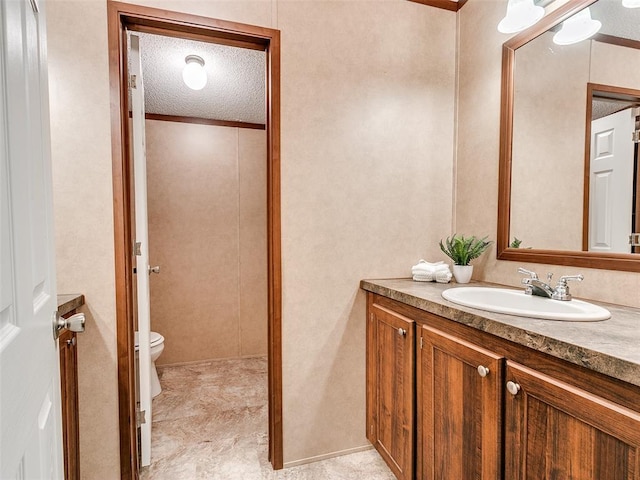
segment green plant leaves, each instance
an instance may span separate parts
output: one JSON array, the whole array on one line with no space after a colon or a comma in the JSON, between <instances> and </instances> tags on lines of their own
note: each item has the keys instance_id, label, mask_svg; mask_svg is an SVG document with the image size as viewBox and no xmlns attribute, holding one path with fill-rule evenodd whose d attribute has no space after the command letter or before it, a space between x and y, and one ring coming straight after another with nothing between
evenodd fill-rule
<instances>
[{"instance_id":1,"label":"green plant leaves","mask_svg":"<svg viewBox=\"0 0 640 480\"><path fill-rule=\"evenodd\" d=\"M474 236L467 237L455 234L451 238L447 237L446 241L441 240L439 243L440 249L457 265L469 265L470 261L480 256L494 241L488 241L486 237L479 239Z\"/></svg>"}]
</instances>

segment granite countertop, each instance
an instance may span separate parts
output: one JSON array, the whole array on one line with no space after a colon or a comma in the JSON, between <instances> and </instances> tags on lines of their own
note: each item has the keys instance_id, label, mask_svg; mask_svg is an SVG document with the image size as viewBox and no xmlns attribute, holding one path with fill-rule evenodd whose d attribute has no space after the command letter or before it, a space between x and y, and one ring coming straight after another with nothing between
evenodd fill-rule
<instances>
[{"instance_id":1,"label":"granite countertop","mask_svg":"<svg viewBox=\"0 0 640 480\"><path fill-rule=\"evenodd\" d=\"M410 279L383 279L379 280L362 280L360 285L363 289L474 328L629 383L640 387L640 309L589 301L607 308L611 313L611 319L597 322L571 322L535 319L495 313L458 305L444 299L441 294L444 290L465 285L416 282ZM469 286L504 286L480 282L472 282Z\"/></svg>"},{"instance_id":2,"label":"granite countertop","mask_svg":"<svg viewBox=\"0 0 640 480\"><path fill-rule=\"evenodd\" d=\"M85 303L84 295L80 294L57 294L57 300L58 314L61 316L65 315L81 306Z\"/></svg>"}]
</instances>

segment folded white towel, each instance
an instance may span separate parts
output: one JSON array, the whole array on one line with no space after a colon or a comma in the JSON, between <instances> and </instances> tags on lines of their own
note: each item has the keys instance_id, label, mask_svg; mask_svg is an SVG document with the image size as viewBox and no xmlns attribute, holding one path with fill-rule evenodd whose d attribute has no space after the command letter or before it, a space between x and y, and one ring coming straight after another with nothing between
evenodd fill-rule
<instances>
[{"instance_id":1,"label":"folded white towel","mask_svg":"<svg viewBox=\"0 0 640 480\"><path fill-rule=\"evenodd\" d=\"M435 281L435 279L432 275L429 274L425 275L414 275L412 279L416 282L431 282Z\"/></svg>"},{"instance_id":2,"label":"folded white towel","mask_svg":"<svg viewBox=\"0 0 640 480\"><path fill-rule=\"evenodd\" d=\"M422 266L422 265L430 267L433 266L444 265L444 263L443 261L433 262L428 262L423 259L420 259L420 260L416 266Z\"/></svg>"},{"instance_id":3,"label":"folded white towel","mask_svg":"<svg viewBox=\"0 0 640 480\"><path fill-rule=\"evenodd\" d=\"M442 261L433 263L427 262L424 260L420 260L420 262L412 267L412 274L434 273L440 271L449 271L449 266Z\"/></svg>"},{"instance_id":4,"label":"folded white towel","mask_svg":"<svg viewBox=\"0 0 640 480\"><path fill-rule=\"evenodd\" d=\"M452 277L452 273L447 269L447 271L440 271L436 272L435 277L435 281L439 283L449 283Z\"/></svg>"},{"instance_id":5,"label":"folded white towel","mask_svg":"<svg viewBox=\"0 0 640 480\"><path fill-rule=\"evenodd\" d=\"M440 271L442 272L437 272L433 274L418 274L413 276L413 281L424 282L432 282L434 281L440 283L449 283L452 277L452 273L445 271Z\"/></svg>"},{"instance_id":6,"label":"folded white towel","mask_svg":"<svg viewBox=\"0 0 640 480\"><path fill-rule=\"evenodd\" d=\"M439 262L431 263L421 259L418 264L412 267L412 275L414 281L427 282L435 281L439 283L449 283L452 277L452 274L449 268L449 265L441 261Z\"/></svg>"},{"instance_id":7,"label":"folded white towel","mask_svg":"<svg viewBox=\"0 0 640 480\"><path fill-rule=\"evenodd\" d=\"M431 273L424 273L422 274L414 274L413 276L413 281L430 282L436 280L435 275Z\"/></svg>"}]
</instances>

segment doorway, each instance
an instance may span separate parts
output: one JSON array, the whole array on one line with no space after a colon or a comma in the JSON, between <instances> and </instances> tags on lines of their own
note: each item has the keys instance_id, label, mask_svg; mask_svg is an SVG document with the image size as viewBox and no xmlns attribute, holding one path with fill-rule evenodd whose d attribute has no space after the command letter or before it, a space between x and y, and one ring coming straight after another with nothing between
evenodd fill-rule
<instances>
[{"instance_id":1,"label":"doorway","mask_svg":"<svg viewBox=\"0 0 640 480\"><path fill-rule=\"evenodd\" d=\"M594 251L628 253L640 253L639 237L640 223L640 154L638 133L640 129L640 91L625 87L588 83L587 90L584 191L583 236L583 251Z\"/></svg>"},{"instance_id":2,"label":"doorway","mask_svg":"<svg viewBox=\"0 0 640 480\"><path fill-rule=\"evenodd\" d=\"M129 110L126 35L127 30L260 50L266 52L266 123L267 153L267 227L268 303L268 392L269 459L274 469L282 469L282 396L280 205L280 31L162 10L108 1L110 83L111 87L114 210L116 281L116 294L121 474L122 478L138 478L138 467L135 388L134 314L136 308L134 289L134 233L132 228L134 195L128 126Z\"/></svg>"}]
</instances>

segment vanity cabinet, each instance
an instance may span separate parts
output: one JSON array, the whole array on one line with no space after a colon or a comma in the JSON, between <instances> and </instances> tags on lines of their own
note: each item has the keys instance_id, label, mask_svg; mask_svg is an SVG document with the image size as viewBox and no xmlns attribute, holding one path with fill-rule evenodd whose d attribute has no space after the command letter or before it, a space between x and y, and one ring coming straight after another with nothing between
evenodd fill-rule
<instances>
[{"instance_id":1,"label":"vanity cabinet","mask_svg":"<svg viewBox=\"0 0 640 480\"><path fill-rule=\"evenodd\" d=\"M77 333L66 329L60 335L58 341L60 368L63 446L64 468L64 480L80 480L79 422L78 377L78 360ZM85 301L84 296L80 294L58 295L58 314L64 318L68 318L77 313L77 309L84 305Z\"/></svg>"},{"instance_id":2,"label":"vanity cabinet","mask_svg":"<svg viewBox=\"0 0 640 480\"><path fill-rule=\"evenodd\" d=\"M77 333L67 330L60 335L59 346L61 389L63 445L65 480L80 480L79 468L80 466L79 453L78 377L77 350Z\"/></svg>"},{"instance_id":3,"label":"vanity cabinet","mask_svg":"<svg viewBox=\"0 0 640 480\"><path fill-rule=\"evenodd\" d=\"M505 479L518 480L559 479L640 480L640 413L629 409L574 386L514 362L507 361L506 375L508 392L505 396Z\"/></svg>"},{"instance_id":4,"label":"vanity cabinet","mask_svg":"<svg viewBox=\"0 0 640 480\"><path fill-rule=\"evenodd\" d=\"M399 479L445 480L640 480L640 388L563 361L532 349L384 297L368 293L367 349L367 430L369 439Z\"/></svg>"},{"instance_id":5,"label":"vanity cabinet","mask_svg":"<svg viewBox=\"0 0 640 480\"><path fill-rule=\"evenodd\" d=\"M399 480L410 480L414 478L415 424L414 420L415 402L415 322L403 316L381 307L373 307L369 309L369 318L367 325L367 437L387 463Z\"/></svg>"},{"instance_id":6,"label":"vanity cabinet","mask_svg":"<svg viewBox=\"0 0 640 480\"><path fill-rule=\"evenodd\" d=\"M503 360L501 356L466 341L433 328L424 325L419 328L418 369L418 418L417 427L418 435L417 478L430 480L453 479L474 479L499 480L501 476L501 431Z\"/></svg>"}]
</instances>

